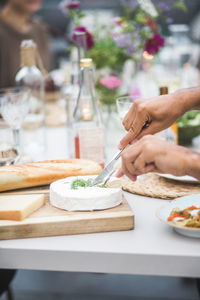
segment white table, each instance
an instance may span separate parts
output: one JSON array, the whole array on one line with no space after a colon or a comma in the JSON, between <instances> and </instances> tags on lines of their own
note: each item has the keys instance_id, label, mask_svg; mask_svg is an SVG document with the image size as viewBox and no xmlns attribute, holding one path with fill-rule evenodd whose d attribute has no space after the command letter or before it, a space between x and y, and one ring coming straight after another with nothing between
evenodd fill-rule
<instances>
[{"instance_id":1,"label":"white table","mask_svg":"<svg viewBox=\"0 0 200 300\"><path fill-rule=\"evenodd\" d=\"M155 215L155 210L166 202L166 200L153 199L124 193L131 206L136 216L135 229L131 231L66 236L0 241L0 268L11 268L41 270L51 270L85 272L96 272L130 274L161 275L192 277L200 277L200 239L189 238L179 235L166 225L160 222Z\"/></svg>"},{"instance_id":2,"label":"white table","mask_svg":"<svg viewBox=\"0 0 200 300\"><path fill-rule=\"evenodd\" d=\"M167 203L167 200L154 199L125 193L126 198L130 204L135 214L135 229L131 231L66 236L0 241L0 268L13 268L22 269L45 270L73 271L84 272L95 272L150 275L161 275L195 277L200 277L200 239L189 238L179 235L165 224L158 220L155 214L158 207ZM48 131L47 139L48 143L48 152L45 157L47 159L61 159L67 157L65 128L53 128Z\"/></svg>"}]
</instances>

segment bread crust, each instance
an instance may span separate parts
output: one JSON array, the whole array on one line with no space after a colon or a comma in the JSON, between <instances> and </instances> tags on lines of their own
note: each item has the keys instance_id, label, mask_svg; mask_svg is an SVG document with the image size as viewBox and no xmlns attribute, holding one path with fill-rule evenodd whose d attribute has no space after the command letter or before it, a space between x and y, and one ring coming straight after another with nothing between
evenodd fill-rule
<instances>
[{"instance_id":1,"label":"bread crust","mask_svg":"<svg viewBox=\"0 0 200 300\"><path fill-rule=\"evenodd\" d=\"M8 166L0 167L0 192L5 191L22 188L29 187L45 185L49 184L56 180L71 176L86 175L92 175L99 174L102 169L100 165L95 162L89 160L79 159L70 159L66 160L50 160L39 162L29 163L22 165L12 165Z\"/></svg>"}]
</instances>

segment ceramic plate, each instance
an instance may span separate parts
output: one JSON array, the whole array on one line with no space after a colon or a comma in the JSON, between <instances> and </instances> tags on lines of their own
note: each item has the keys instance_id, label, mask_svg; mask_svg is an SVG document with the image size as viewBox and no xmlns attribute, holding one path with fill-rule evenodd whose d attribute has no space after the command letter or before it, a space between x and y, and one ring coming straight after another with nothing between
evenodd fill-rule
<instances>
[{"instance_id":1,"label":"ceramic plate","mask_svg":"<svg viewBox=\"0 0 200 300\"><path fill-rule=\"evenodd\" d=\"M188 175L182 176L176 176L169 174L161 174L159 173L158 175L165 178L169 179L178 180L176 181L191 182L198 182L198 180L197 179L193 177Z\"/></svg>"},{"instance_id":2,"label":"ceramic plate","mask_svg":"<svg viewBox=\"0 0 200 300\"><path fill-rule=\"evenodd\" d=\"M200 228L191 228L180 226L169 221L166 220L169 216L173 208L177 208L184 209L189 206L196 205L194 206L200 207L200 194L195 194L188 196L184 197L173 200L166 205L161 207L158 209L156 214L159 219L169 225L173 227L175 231L183 235L191 237L200 238Z\"/></svg>"}]
</instances>

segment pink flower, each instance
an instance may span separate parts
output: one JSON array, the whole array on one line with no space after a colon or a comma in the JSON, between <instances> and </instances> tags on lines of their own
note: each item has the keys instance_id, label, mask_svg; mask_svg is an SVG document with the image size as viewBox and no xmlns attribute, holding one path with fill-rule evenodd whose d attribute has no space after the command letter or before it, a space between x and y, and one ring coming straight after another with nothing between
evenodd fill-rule
<instances>
[{"instance_id":1,"label":"pink flower","mask_svg":"<svg viewBox=\"0 0 200 300\"><path fill-rule=\"evenodd\" d=\"M144 50L148 52L150 54L154 54L158 53L159 49L164 46L165 42L164 38L160 35L157 33L154 34L154 35L147 39L145 46L145 49Z\"/></svg>"},{"instance_id":2,"label":"pink flower","mask_svg":"<svg viewBox=\"0 0 200 300\"><path fill-rule=\"evenodd\" d=\"M117 77L113 76L108 76L110 77L100 79L100 83L109 89L114 89L122 85L122 81Z\"/></svg>"},{"instance_id":3,"label":"pink flower","mask_svg":"<svg viewBox=\"0 0 200 300\"><path fill-rule=\"evenodd\" d=\"M72 2L66 5L66 8L69 9L76 9L80 7L80 2L79 1L75 1L73 2Z\"/></svg>"},{"instance_id":4,"label":"pink flower","mask_svg":"<svg viewBox=\"0 0 200 300\"><path fill-rule=\"evenodd\" d=\"M61 9L65 12L67 11L65 10L72 10L76 9L80 7L80 3L79 1L75 1L63 0L65 1L61 1L60 5L59 5Z\"/></svg>"},{"instance_id":5,"label":"pink flower","mask_svg":"<svg viewBox=\"0 0 200 300\"><path fill-rule=\"evenodd\" d=\"M86 44L87 50L89 50L93 47L94 43L94 40L92 35L85 27L81 26L80 27L76 27L74 30L74 32L72 36L73 41L76 43L76 36L75 32L81 32L86 33ZM83 41L81 42L80 42L82 47L84 47L85 46Z\"/></svg>"}]
</instances>

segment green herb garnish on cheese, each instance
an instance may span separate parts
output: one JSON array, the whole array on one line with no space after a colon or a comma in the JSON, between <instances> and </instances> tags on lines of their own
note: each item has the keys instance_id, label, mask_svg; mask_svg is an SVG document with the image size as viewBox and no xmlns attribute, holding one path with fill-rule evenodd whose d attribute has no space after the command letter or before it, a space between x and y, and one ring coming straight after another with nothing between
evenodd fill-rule
<instances>
[{"instance_id":1,"label":"green herb garnish on cheese","mask_svg":"<svg viewBox=\"0 0 200 300\"><path fill-rule=\"evenodd\" d=\"M88 187L92 186L92 179L85 180L81 179L76 179L78 180L73 181L71 187L71 189L78 189L80 187Z\"/></svg>"}]
</instances>

